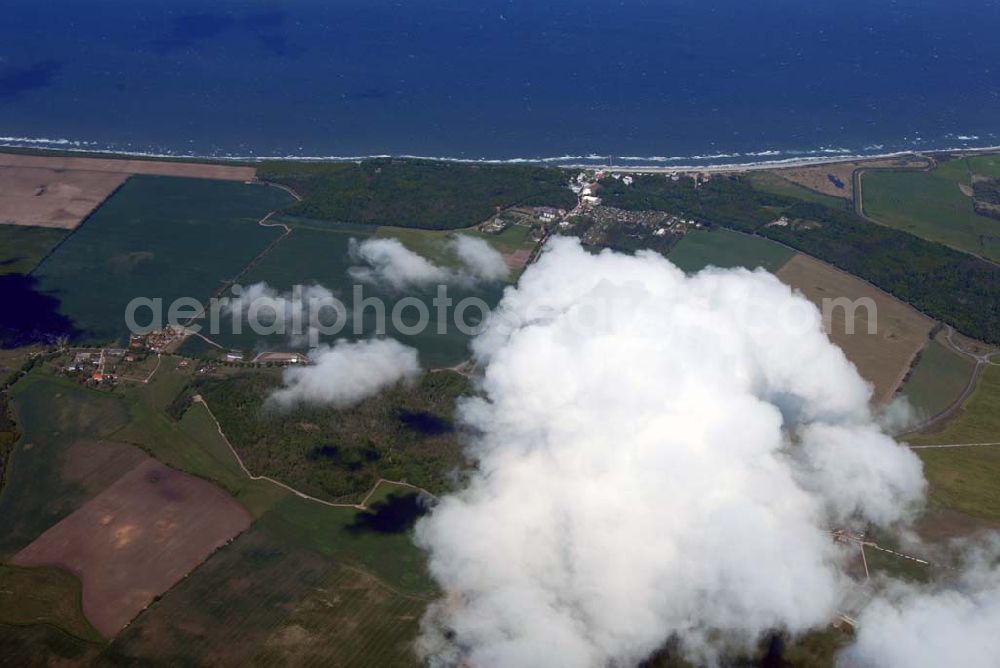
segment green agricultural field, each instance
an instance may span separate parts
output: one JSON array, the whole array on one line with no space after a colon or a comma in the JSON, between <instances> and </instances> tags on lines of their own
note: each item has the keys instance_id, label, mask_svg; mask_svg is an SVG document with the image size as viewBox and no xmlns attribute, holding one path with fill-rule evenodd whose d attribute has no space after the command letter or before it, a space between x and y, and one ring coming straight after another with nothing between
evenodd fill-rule
<instances>
[{"instance_id":1,"label":"green agricultural field","mask_svg":"<svg viewBox=\"0 0 1000 668\"><path fill-rule=\"evenodd\" d=\"M10 389L15 411L23 434L12 456L6 483L0 495L0 558L10 556L133 467L143 458L143 453L131 446L106 438L128 420L124 405L117 397L82 387L70 381L37 370Z\"/></svg>"},{"instance_id":2,"label":"green agricultural field","mask_svg":"<svg viewBox=\"0 0 1000 668\"><path fill-rule=\"evenodd\" d=\"M483 239L501 254L506 254L523 250L531 250L536 243L530 238L531 231L529 227L517 225L511 225L498 234L487 234L475 229L454 232L383 226L376 229L375 238L396 238L410 250L441 266L453 267L460 265L457 256L450 248L450 241L458 234Z\"/></svg>"},{"instance_id":3,"label":"green agricultural field","mask_svg":"<svg viewBox=\"0 0 1000 668\"><path fill-rule=\"evenodd\" d=\"M981 169L989 173L996 158L979 158L973 161L961 159L943 163L931 172L874 170L863 173L863 197L865 214L879 223L900 229L918 236L995 260L1000 260L1000 220L980 215L974 211L971 193L963 192L960 186L969 187L972 179L970 170Z\"/></svg>"},{"instance_id":4,"label":"green agricultural field","mask_svg":"<svg viewBox=\"0 0 1000 668\"><path fill-rule=\"evenodd\" d=\"M970 378L974 365L971 359L954 351L935 339L922 351L921 356L902 388L902 393L920 417L930 417L940 413L952 405L965 389Z\"/></svg>"},{"instance_id":5,"label":"green agricultural field","mask_svg":"<svg viewBox=\"0 0 1000 668\"><path fill-rule=\"evenodd\" d=\"M251 513L258 516L289 492L265 481L253 481L246 476L220 434L214 421L203 405L195 404L190 406L179 420L169 414L172 404L192 380L193 371L177 369L175 359L164 357L160 368L148 384L127 384L119 387L130 421L111 435L113 439L138 445L162 462L172 467L212 481L224 488L244 504Z\"/></svg>"},{"instance_id":6,"label":"green agricultural field","mask_svg":"<svg viewBox=\"0 0 1000 668\"><path fill-rule=\"evenodd\" d=\"M15 273L29 274L43 258L61 241L68 235L67 230L57 229L0 224L0 275Z\"/></svg>"},{"instance_id":7,"label":"green agricultural field","mask_svg":"<svg viewBox=\"0 0 1000 668\"><path fill-rule=\"evenodd\" d=\"M392 587L408 595L427 596L437 590L427 571L425 554L413 544L410 533L411 522L417 518L404 515L405 522L394 530L374 530L363 520L377 518L385 508L386 498L381 508L378 503L371 503L367 511L359 511L349 507L335 508L290 495L261 518L260 524L289 544L302 545L323 555L363 569ZM411 492L400 492L395 499L406 501Z\"/></svg>"},{"instance_id":8,"label":"green agricultural field","mask_svg":"<svg viewBox=\"0 0 1000 668\"><path fill-rule=\"evenodd\" d=\"M304 199L286 210L291 214L332 221L436 229L456 229L470 227L484 221L495 213L497 207L504 208L517 205L545 205L569 208L576 204L576 197L568 188L568 173L561 169L519 165L473 165L420 160L375 159L357 163L264 162L258 169L259 178L294 188Z\"/></svg>"},{"instance_id":9,"label":"green agricultural field","mask_svg":"<svg viewBox=\"0 0 1000 668\"><path fill-rule=\"evenodd\" d=\"M40 290L60 299L62 313L72 319L90 341L121 340L127 333L124 320L126 305L135 297L162 298L165 306L178 297L192 297L203 302L244 267L283 231L279 227L262 227L256 223L270 211L286 205L292 198L280 189L234 182L178 178L133 176L64 243L35 270Z\"/></svg>"},{"instance_id":10,"label":"green agricultural field","mask_svg":"<svg viewBox=\"0 0 1000 668\"><path fill-rule=\"evenodd\" d=\"M25 568L0 564L0 624L23 626L42 624L56 627L85 641L102 642L102 638L86 619L83 613L80 581L68 572L57 568Z\"/></svg>"},{"instance_id":11,"label":"green agricultural field","mask_svg":"<svg viewBox=\"0 0 1000 668\"><path fill-rule=\"evenodd\" d=\"M972 515L1000 521L1000 487L996 484L1000 477L1000 445L956 448L929 448L916 450L924 463L926 475L931 485L931 498L935 503ZM906 439L915 445L976 443L1000 443L1000 366L986 366L971 397L952 419L936 432L911 436Z\"/></svg>"},{"instance_id":12,"label":"green agricultural field","mask_svg":"<svg viewBox=\"0 0 1000 668\"><path fill-rule=\"evenodd\" d=\"M337 338L367 338L377 334L373 308L364 311L361 337L354 334L355 322L352 316L355 282L347 273L353 263L348 255L351 238L363 241L375 229L351 225L324 224L318 227L300 219L292 219L293 231L281 240L240 276L238 282L244 286L262 282L286 294L295 285L319 284L331 290L347 308L348 321L340 332L324 339L323 343L333 343ZM386 314L386 334L418 349L423 365L431 368L451 366L467 359L469 336L454 325L455 308L446 311L443 334L438 328L434 299L436 286L400 292L377 285L360 284L363 298L376 297L384 303ZM218 334L205 334L225 349L261 351L266 350L305 350L304 342L290 340L290 333L262 336L252 332L245 321L241 334L234 334L227 318L223 318L225 326ZM416 297L425 304L429 317L428 326L418 333L402 333L392 326L391 310L403 297ZM450 284L447 291L455 306L467 297L478 297L492 307L499 300L502 285L467 286ZM401 230L404 243L417 242L423 252L432 247L432 259L438 259L441 248L436 245L449 233L418 230ZM196 337L185 342L182 353L208 357L219 355L219 351ZM474 326L479 315L478 309L470 308L464 314L467 324ZM418 315L409 307L403 314L404 324L413 325ZM504 244L517 243L518 233L514 232L500 240Z\"/></svg>"},{"instance_id":13,"label":"green agricultural field","mask_svg":"<svg viewBox=\"0 0 1000 668\"><path fill-rule=\"evenodd\" d=\"M793 251L767 239L720 228L708 231L702 230L694 230L686 234L667 254L668 259L686 272L692 273L711 265L724 268L737 267L755 268L762 267L772 272L776 271L794 255Z\"/></svg>"},{"instance_id":14,"label":"green agricultural field","mask_svg":"<svg viewBox=\"0 0 1000 668\"><path fill-rule=\"evenodd\" d=\"M262 666L300 665L355 666L359 668L376 668L419 665L413 645L419 631L419 623L427 604L425 599L398 594L364 573L348 567L340 567L314 594L302 603L288 619L285 625L270 637L251 663Z\"/></svg>"},{"instance_id":15,"label":"green agricultural field","mask_svg":"<svg viewBox=\"0 0 1000 668\"><path fill-rule=\"evenodd\" d=\"M145 611L116 638L106 652L107 657L122 663L155 661L164 665L245 665L263 642L282 626L291 613L325 583L336 567L333 561L274 535L265 527L257 524L215 554Z\"/></svg>"},{"instance_id":16,"label":"green agricultural field","mask_svg":"<svg viewBox=\"0 0 1000 668\"><path fill-rule=\"evenodd\" d=\"M270 476L312 495L332 501L358 503L380 478L400 480L437 492L447 489L450 472L464 463L457 430L453 423L456 398L469 390L469 380L454 372L426 373L414 386L400 385L347 409L338 410L327 407L300 407L289 410L265 409L264 401L277 384L272 373L250 372L232 378L203 380L196 386L247 466L254 474Z\"/></svg>"},{"instance_id":17,"label":"green agricultural field","mask_svg":"<svg viewBox=\"0 0 1000 668\"><path fill-rule=\"evenodd\" d=\"M802 186L769 171L758 171L750 174L748 178L755 188L762 191L817 203L836 209L844 209L849 205L848 200L821 193Z\"/></svg>"},{"instance_id":18,"label":"green agricultural field","mask_svg":"<svg viewBox=\"0 0 1000 668\"><path fill-rule=\"evenodd\" d=\"M407 662L408 650L427 599L436 592L427 578L422 553L411 543L407 530L391 533L358 530L359 518L373 514L349 508L333 508L296 497L288 497L263 516L251 529L218 552L143 613L108 648L105 658L119 662L159 659L173 665L200 665L210 662L232 665L300 665L308 658L335 665L400 665ZM374 663L356 663L354 657L370 652Z\"/></svg>"}]
</instances>

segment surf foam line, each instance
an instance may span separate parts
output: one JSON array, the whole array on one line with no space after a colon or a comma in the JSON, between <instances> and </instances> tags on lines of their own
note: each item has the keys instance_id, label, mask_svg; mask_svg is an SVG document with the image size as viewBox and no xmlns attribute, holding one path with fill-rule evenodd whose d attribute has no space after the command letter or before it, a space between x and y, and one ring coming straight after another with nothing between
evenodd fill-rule
<instances>
[{"instance_id":1,"label":"surf foam line","mask_svg":"<svg viewBox=\"0 0 1000 668\"><path fill-rule=\"evenodd\" d=\"M874 144L859 150L837 147L823 147L809 151L768 149L748 152L724 152L686 156L624 156L594 153L545 157L522 157L501 159L419 155L406 153L383 153L347 156L339 155L300 155L296 154L272 155L183 152L169 150L147 151L124 149L92 141L63 138L0 136L0 147L30 149L41 152L47 151L151 159L184 159L247 163L270 161L326 162L357 162L373 159L410 159L462 164L513 165L540 165L586 169L600 168L630 170L674 170L678 171L709 170L718 171L773 168L898 157L915 153L982 152L1000 150L1000 145L973 146L970 141L961 146L934 147L924 146L885 151L885 144ZM956 139L962 140L973 135L959 135Z\"/></svg>"}]
</instances>

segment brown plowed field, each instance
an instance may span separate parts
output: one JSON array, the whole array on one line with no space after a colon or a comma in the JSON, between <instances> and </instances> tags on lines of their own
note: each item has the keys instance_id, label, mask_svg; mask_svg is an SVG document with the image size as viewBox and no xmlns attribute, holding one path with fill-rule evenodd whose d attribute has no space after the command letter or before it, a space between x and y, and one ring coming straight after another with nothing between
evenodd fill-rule
<instances>
[{"instance_id":1,"label":"brown plowed field","mask_svg":"<svg viewBox=\"0 0 1000 668\"><path fill-rule=\"evenodd\" d=\"M216 550L248 527L251 522L250 514L222 490L203 480L177 471L148 458L120 478L97 496L48 530L14 557L11 563L24 566L57 566L76 574L82 580L84 613L93 626L105 637L112 638L156 597L169 589Z\"/></svg>"}]
</instances>

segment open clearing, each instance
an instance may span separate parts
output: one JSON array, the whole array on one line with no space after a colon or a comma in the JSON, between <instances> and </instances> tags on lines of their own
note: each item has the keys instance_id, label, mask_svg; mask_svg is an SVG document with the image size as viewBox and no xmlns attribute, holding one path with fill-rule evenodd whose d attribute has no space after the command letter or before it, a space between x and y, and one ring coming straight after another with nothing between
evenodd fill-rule
<instances>
[{"instance_id":1,"label":"open clearing","mask_svg":"<svg viewBox=\"0 0 1000 668\"><path fill-rule=\"evenodd\" d=\"M60 299L60 311L85 332L84 339L99 342L124 338L128 332L124 318L127 304L135 297L162 298L165 310L175 298L190 297L203 302L282 233L281 228L263 227L257 223L271 211L291 201L291 196L276 188L223 181L138 176L128 180L79 229L34 271L39 290ZM145 324L150 320L148 309L142 309L140 323Z\"/></svg>"},{"instance_id":2,"label":"open clearing","mask_svg":"<svg viewBox=\"0 0 1000 668\"><path fill-rule=\"evenodd\" d=\"M961 395L967 386L974 368L974 362L967 356L959 354L946 345L944 335L938 335L922 352L919 360L912 370L901 390L917 413L917 418L921 420L930 418L941 413L951 406Z\"/></svg>"},{"instance_id":3,"label":"open clearing","mask_svg":"<svg viewBox=\"0 0 1000 668\"><path fill-rule=\"evenodd\" d=\"M876 334L868 334L868 311L863 307L856 309L854 316L854 334L847 334L847 315L844 308L832 309L828 335L832 341L842 349L864 378L874 385L873 402L884 403L890 400L909 369L914 357L928 342L934 322L914 309L865 282L806 255L797 254L776 273L783 282L800 291L822 311L825 299L847 298L852 301L867 298L873 300L877 311Z\"/></svg>"},{"instance_id":4,"label":"open clearing","mask_svg":"<svg viewBox=\"0 0 1000 668\"><path fill-rule=\"evenodd\" d=\"M926 159L905 156L898 158L864 161L855 161L776 170L773 173L793 183L801 186L811 191L834 197L849 199L853 198L853 174L856 169L914 168L927 166Z\"/></svg>"},{"instance_id":5,"label":"open clearing","mask_svg":"<svg viewBox=\"0 0 1000 668\"><path fill-rule=\"evenodd\" d=\"M22 566L57 566L78 575L83 584L83 609L88 619L104 637L112 638L157 596L169 589L213 552L249 526L251 521L249 513L221 490L207 482L173 470L153 460L146 460L46 532L12 559L12 563Z\"/></svg>"},{"instance_id":6,"label":"open clearing","mask_svg":"<svg viewBox=\"0 0 1000 668\"><path fill-rule=\"evenodd\" d=\"M936 504L972 515L992 520L1000 520L1000 487L997 483L1000 478L1000 445L944 448L921 448L916 451L924 462L925 472L931 487L931 498ZM974 392L955 416L936 431L908 436L907 441L914 445L956 444L1000 442L1000 367L989 365L984 368Z\"/></svg>"},{"instance_id":7,"label":"open clearing","mask_svg":"<svg viewBox=\"0 0 1000 668\"><path fill-rule=\"evenodd\" d=\"M752 269L760 266L774 273L794 255L793 251L781 245L763 238L719 228L710 230L694 230L687 233L667 254L667 258L683 270L690 273L698 271L710 265L722 268L741 267Z\"/></svg>"},{"instance_id":8,"label":"open clearing","mask_svg":"<svg viewBox=\"0 0 1000 668\"><path fill-rule=\"evenodd\" d=\"M863 176L864 213L878 223L906 231L920 237L994 260L1000 260L1000 220L975 213L973 200L960 186L970 186L975 176L992 176L992 159L989 155L966 159L962 158L941 163L930 172L884 170L865 172Z\"/></svg>"}]
</instances>

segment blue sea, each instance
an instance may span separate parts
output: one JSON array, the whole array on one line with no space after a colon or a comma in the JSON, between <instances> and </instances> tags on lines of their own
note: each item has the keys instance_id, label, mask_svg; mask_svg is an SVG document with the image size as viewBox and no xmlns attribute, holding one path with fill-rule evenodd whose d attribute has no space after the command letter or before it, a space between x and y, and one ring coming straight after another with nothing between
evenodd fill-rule
<instances>
[{"instance_id":1,"label":"blue sea","mask_svg":"<svg viewBox=\"0 0 1000 668\"><path fill-rule=\"evenodd\" d=\"M214 0L210 2L183 0L5 0L0 11L0 144L177 155L261 157L350 157L391 154L481 160L544 160L555 163L686 164L750 162L909 150L1000 145L1000 2L993 0L550 0Z\"/></svg>"}]
</instances>

